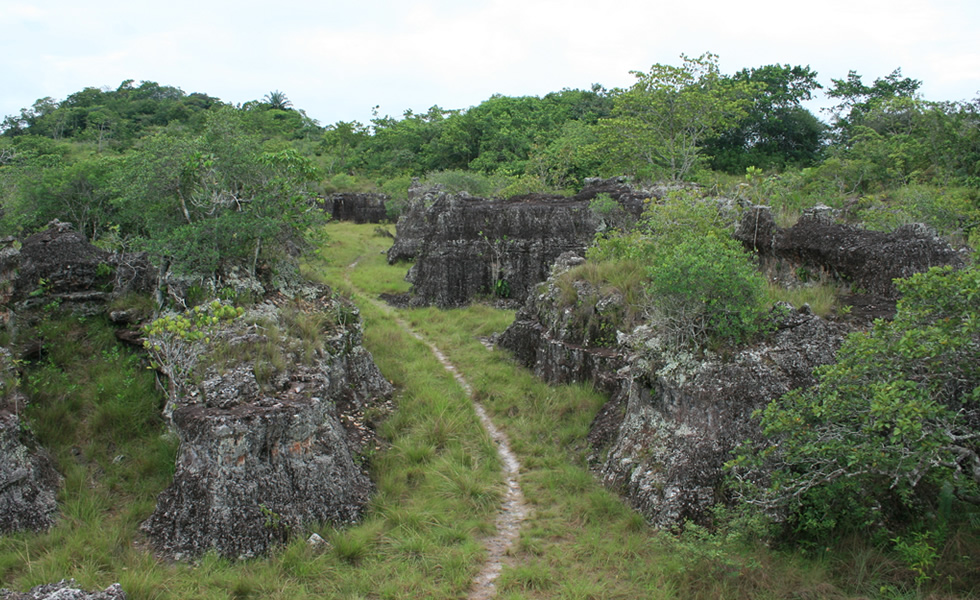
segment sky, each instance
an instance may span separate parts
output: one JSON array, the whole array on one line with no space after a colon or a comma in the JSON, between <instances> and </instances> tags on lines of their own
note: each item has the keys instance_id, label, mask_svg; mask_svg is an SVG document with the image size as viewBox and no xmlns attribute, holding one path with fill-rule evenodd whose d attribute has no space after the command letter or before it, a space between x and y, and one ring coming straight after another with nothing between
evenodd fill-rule
<instances>
[{"instance_id":1,"label":"sky","mask_svg":"<svg viewBox=\"0 0 980 600\"><path fill-rule=\"evenodd\" d=\"M275 89L322 125L355 120L368 124L377 105L380 116L401 117L407 109L420 113L435 105L448 109L466 109L494 95L539 96L565 88L626 87L634 80L631 71L647 71L656 63L680 65L680 55L717 54L723 73L777 63L812 67L824 87L856 70L868 84L900 67L903 75L923 81L920 92L925 99L964 101L980 97L980 1L967 0L823 0L814 3L779 0L588 0L359 0L304 2L197 0L142 1L138 0L0 0L0 119L47 97L60 100L87 87L115 89L125 80L148 81L214 96L233 104L261 99ZM833 102L821 97L809 107L815 112Z\"/></svg>"}]
</instances>

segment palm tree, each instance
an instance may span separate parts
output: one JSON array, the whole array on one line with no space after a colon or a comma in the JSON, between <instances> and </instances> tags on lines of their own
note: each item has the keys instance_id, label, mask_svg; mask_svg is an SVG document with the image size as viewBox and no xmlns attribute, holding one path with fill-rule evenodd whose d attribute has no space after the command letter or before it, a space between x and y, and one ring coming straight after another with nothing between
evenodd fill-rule
<instances>
[{"instance_id":1,"label":"palm tree","mask_svg":"<svg viewBox=\"0 0 980 600\"><path fill-rule=\"evenodd\" d=\"M291 102L282 91L276 90L266 95L263 99L265 103L269 104L271 109L287 110L292 106Z\"/></svg>"}]
</instances>

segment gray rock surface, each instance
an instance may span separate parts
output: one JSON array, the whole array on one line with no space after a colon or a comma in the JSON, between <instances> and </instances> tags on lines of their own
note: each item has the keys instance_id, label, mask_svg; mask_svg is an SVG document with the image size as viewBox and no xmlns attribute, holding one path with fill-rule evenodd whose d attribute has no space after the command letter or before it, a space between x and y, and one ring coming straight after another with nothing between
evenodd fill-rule
<instances>
[{"instance_id":1,"label":"gray rock surface","mask_svg":"<svg viewBox=\"0 0 980 600\"><path fill-rule=\"evenodd\" d=\"M371 193L333 193L323 201L323 208L328 211L333 219L344 221L352 221L359 224L366 223L382 223L388 220L386 205L388 198L387 194Z\"/></svg>"},{"instance_id":2,"label":"gray rock surface","mask_svg":"<svg viewBox=\"0 0 980 600\"><path fill-rule=\"evenodd\" d=\"M725 499L718 495L725 461L731 458L730 452L742 441L763 435L750 414L792 389L812 385L812 368L832 362L846 332L844 325L831 323L809 313L792 311L784 305L785 314L774 314L780 328L763 342L737 351L729 357L709 356L699 357L657 350L656 332L640 326L627 340L633 351L618 397L611 401L622 413L622 419L611 432L593 432L593 439L610 443L596 448L591 458L594 469L605 485L621 493L655 525L671 527L682 524L687 519L703 523L710 521L709 507Z\"/></svg>"},{"instance_id":3,"label":"gray rock surface","mask_svg":"<svg viewBox=\"0 0 980 600\"><path fill-rule=\"evenodd\" d=\"M388 256L389 262L412 257L416 260L406 279L413 284L413 304L447 307L462 305L481 295L523 301L534 286L547 278L551 265L560 254L570 251L581 253L591 242L603 220L590 209L590 202L598 193L607 193L622 206L625 212L635 218L642 212L644 199L652 197L656 192L633 189L617 180L590 180L589 185L574 197L534 194L503 199L478 198L463 194L439 193L425 201L414 202L405 217L399 220L395 242Z\"/></svg>"},{"instance_id":4,"label":"gray rock surface","mask_svg":"<svg viewBox=\"0 0 980 600\"><path fill-rule=\"evenodd\" d=\"M24 593L20 593L5 589L0 589L0 600L126 600L127 596L118 582L102 591L91 592L80 589L74 580L63 580L57 583L37 586Z\"/></svg>"},{"instance_id":5,"label":"gray rock surface","mask_svg":"<svg viewBox=\"0 0 980 600\"><path fill-rule=\"evenodd\" d=\"M793 273L802 268L813 274L826 274L868 294L884 299L893 300L898 296L892 280L907 277L939 265L963 266L963 257L945 241L923 225L905 225L892 232L871 231L834 222L831 212L825 207L818 207L804 213L795 225L786 229L776 226L769 206L756 206L745 212L735 235L748 249L758 253L766 268L775 272Z\"/></svg>"},{"instance_id":6,"label":"gray rock surface","mask_svg":"<svg viewBox=\"0 0 980 600\"><path fill-rule=\"evenodd\" d=\"M239 359L206 368L199 383L180 386L185 392L170 409L170 422L181 443L173 483L158 498L156 510L142 527L161 554L179 559L197 556L212 549L229 558L255 557L316 522L350 523L359 517L373 487L358 453L375 442L363 416L364 409L391 393L391 385L381 375L368 352L361 347L361 331L355 308L325 295L306 309L346 315L344 323L331 323L319 334L325 343L311 355L289 327L283 309L270 304L262 305L218 334L217 343ZM253 354L267 351L276 331L275 344L284 359L282 367L270 373L258 368Z\"/></svg>"},{"instance_id":7,"label":"gray rock surface","mask_svg":"<svg viewBox=\"0 0 980 600\"><path fill-rule=\"evenodd\" d=\"M0 534L22 531L40 531L52 526L57 515L57 494L62 479L55 469L51 457L34 443L33 437L26 429L20 413L24 410L27 399L17 388L10 353L4 348L0 348Z\"/></svg>"},{"instance_id":8,"label":"gray rock surface","mask_svg":"<svg viewBox=\"0 0 980 600\"><path fill-rule=\"evenodd\" d=\"M812 368L832 361L848 327L784 306L771 314L779 328L760 343L732 351L724 357L709 354L696 356L665 351L656 331L645 325L626 327L619 316L616 294L591 292L586 281L575 282L579 298L593 298L593 307L568 306L555 277L582 259L568 254L557 261L551 278L521 308L511 326L500 336L499 345L512 351L517 360L551 383L591 380L611 397L593 421L589 436L592 468L605 485L619 492L654 524L670 527L682 524L686 518L705 523L709 518L709 507L723 498L717 496L725 462L738 442L761 435L751 413L791 389L812 384ZM589 324L574 315L591 308ZM611 344L608 329L626 328L632 331L616 331ZM606 332L597 338L594 331Z\"/></svg>"},{"instance_id":9,"label":"gray rock surface","mask_svg":"<svg viewBox=\"0 0 980 600\"><path fill-rule=\"evenodd\" d=\"M558 384L592 381L609 393L619 386L617 373L625 364L625 355L616 342L619 311L623 301L621 296L590 289L586 282L576 282L577 292L580 298L595 298L593 306L587 307L591 313L589 325L583 324L573 311L562 306L561 292L555 282L555 277L572 267L584 263L585 259L569 251L557 259L547 282L528 298L518 311L513 322L500 336L498 344L512 352L518 361L547 382Z\"/></svg>"}]
</instances>

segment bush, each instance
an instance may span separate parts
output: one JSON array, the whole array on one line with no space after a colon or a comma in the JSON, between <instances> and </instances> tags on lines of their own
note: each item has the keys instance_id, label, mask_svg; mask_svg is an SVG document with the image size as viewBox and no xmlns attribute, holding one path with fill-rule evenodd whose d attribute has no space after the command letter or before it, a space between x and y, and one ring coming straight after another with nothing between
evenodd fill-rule
<instances>
[{"instance_id":1,"label":"bush","mask_svg":"<svg viewBox=\"0 0 980 600\"><path fill-rule=\"evenodd\" d=\"M817 368L818 385L805 390L796 390L771 403L759 416L769 445L762 449L746 444L731 467L743 499L787 517L789 523L803 535L823 541L847 532L873 530L890 537L924 525L922 515L933 515L939 528L941 490L947 490L959 501L980 505L980 438L976 429L980 418L980 271L976 267L954 271L946 266L896 282L903 295L894 321L877 321L871 331L851 334L837 354L837 363Z\"/></svg>"},{"instance_id":2,"label":"bush","mask_svg":"<svg viewBox=\"0 0 980 600\"><path fill-rule=\"evenodd\" d=\"M687 239L662 254L659 261L647 269L650 282L648 289L652 306L652 322L665 335L671 347L697 346L707 343L716 344L743 343L764 329L766 283L737 242L713 234L701 239Z\"/></svg>"}]
</instances>

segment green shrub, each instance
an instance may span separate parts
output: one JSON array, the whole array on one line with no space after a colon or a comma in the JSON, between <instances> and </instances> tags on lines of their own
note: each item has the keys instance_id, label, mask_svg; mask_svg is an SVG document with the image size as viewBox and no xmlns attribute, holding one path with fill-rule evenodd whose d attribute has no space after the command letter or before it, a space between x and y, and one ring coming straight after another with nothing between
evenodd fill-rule
<instances>
[{"instance_id":1,"label":"green shrub","mask_svg":"<svg viewBox=\"0 0 980 600\"><path fill-rule=\"evenodd\" d=\"M740 493L750 502L783 513L798 533L821 542L848 532L872 530L889 538L929 523L922 515L932 515L933 526L941 526L940 491L948 487L956 499L976 499L980 494L980 445L973 420L980 411L980 271L975 267L954 271L948 267L934 269L897 282L902 295L894 321L877 321L871 331L851 333L837 354L837 362L816 369L818 384L805 390L796 390L771 403L760 415L764 433L771 443L762 449L746 444L730 467L738 477ZM768 483L753 485L744 482L768 479Z\"/></svg>"},{"instance_id":2,"label":"green shrub","mask_svg":"<svg viewBox=\"0 0 980 600\"><path fill-rule=\"evenodd\" d=\"M688 239L662 254L659 261L647 269L650 280L648 290L652 305L652 321L666 337L669 345L675 347L695 346L707 343L720 344L745 342L765 328L764 316L765 312L766 282L736 241L712 235L699 240Z\"/></svg>"}]
</instances>

